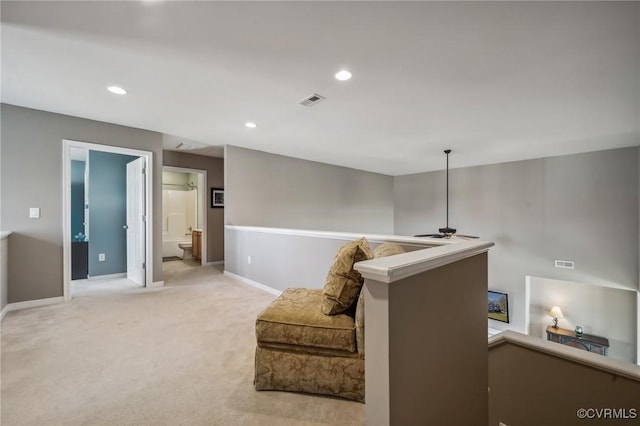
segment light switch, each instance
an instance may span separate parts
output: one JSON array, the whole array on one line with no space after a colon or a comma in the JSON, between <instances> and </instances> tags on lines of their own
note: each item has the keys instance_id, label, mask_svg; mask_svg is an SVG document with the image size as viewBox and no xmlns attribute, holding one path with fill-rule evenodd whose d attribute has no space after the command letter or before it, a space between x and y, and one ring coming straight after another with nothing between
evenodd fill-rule
<instances>
[{"instance_id":1,"label":"light switch","mask_svg":"<svg viewBox=\"0 0 640 426\"><path fill-rule=\"evenodd\" d=\"M29 215L30 218L40 218L40 208L30 208Z\"/></svg>"}]
</instances>

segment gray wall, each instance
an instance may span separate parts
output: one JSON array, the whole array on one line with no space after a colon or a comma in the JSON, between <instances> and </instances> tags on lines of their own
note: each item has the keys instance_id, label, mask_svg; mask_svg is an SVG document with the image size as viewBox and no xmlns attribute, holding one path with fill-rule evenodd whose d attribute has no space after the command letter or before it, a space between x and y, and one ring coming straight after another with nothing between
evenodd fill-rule
<instances>
[{"instance_id":1,"label":"gray wall","mask_svg":"<svg viewBox=\"0 0 640 426\"><path fill-rule=\"evenodd\" d=\"M127 243L126 232L123 226L127 224L126 211L127 187L127 163L133 161L139 157L96 151L89 151L88 183L89 197L89 256L88 269L90 277L122 273L127 272ZM99 261L99 254L105 254L105 261Z\"/></svg>"},{"instance_id":2,"label":"gray wall","mask_svg":"<svg viewBox=\"0 0 640 426\"><path fill-rule=\"evenodd\" d=\"M393 234L393 218L392 177L378 174L272 154L227 145L225 153L226 168L225 184L225 223L229 225L259 226L333 231Z\"/></svg>"},{"instance_id":3,"label":"gray wall","mask_svg":"<svg viewBox=\"0 0 640 426\"><path fill-rule=\"evenodd\" d=\"M487 425L499 425L499 421L507 425L533 426L548 425L578 426L583 425L625 425L638 424L637 420L616 420L580 419L576 414L579 409L599 409L603 408L626 409L627 416L632 408L638 411L638 395L640 395L640 381L626 377L558 356L550 356L548 352L532 349L509 342L489 347L488 359L489 371L489 415Z\"/></svg>"},{"instance_id":4,"label":"gray wall","mask_svg":"<svg viewBox=\"0 0 640 426\"><path fill-rule=\"evenodd\" d=\"M340 247L352 240L365 236L372 251L382 242L393 241L393 238L379 238L375 235L359 234L307 234L299 235L265 231L241 227L228 227L225 231L227 245L236 249L228 251L225 260L225 271L244 277L277 290L282 291L290 287L323 288L329 270ZM430 246L396 241L407 252L423 249Z\"/></svg>"},{"instance_id":5,"label":"gray wall","mask_svg":"<svg viewBox=\"0 0 640 426\"><path fill-rule=\"evenodd\" d=\"M207 204L206 208L207 226L207 261L210 262L224 260L224 220L225 208L211 208L211 188L224 188L224 159L173 151L164 151L163 156L163 165L168 166L181 167L207 171L207 187L203 189L207 192Z\"/></svg>"},{"instance_id":6,"label":"gray wall","mask_svg":"<svg viewBox=\"0 0 640 426\"><path fill-rule=\"evenodd\" d=\"M473 234L496 243L489 256L489 288L509 292L512 322L509 328L525 332L525 279L527 275L599 285L607 283L631 289L638 289L639 223L638 148L622 149L450 170L450 224L461 233ZM395 233L408 235L435 231L445 223L445 172L437 172L394 177ZM558 269L554 267L554 259L575 260L576 270ZM495 328L507 328L501 323L491 321ZM455 152L450 164L455 168Z\"/></svg>"},{"instance_id":7,"label":"gray wall","mask_svg":"<svg viewBox=\"0 0 640 426\"><path fill-rule=\"evenodd\" d=\"M225 270L240 276L281 291L291 287L323 288L327 274L338 249L349 241L343 239L310 237L304 236L286 235L242 230L226 229L226 246L234 249L227 251L225 259ZM247 262L250 255L251 263Z\"/></svg>"},{"instance_id":8,"label":"gray wall","mask_svg":"<svg viewBox=\"0 0 640 426\"><path fill-rule=\"evenodd\" d=\"M387 284L381 284L389 290L389 348L379 347L377 351L369 351L370 328L365 328L365 339L366 351L365 367L367 371L379 371L373 368L367 368L372 357L380 357L379 353L388 350L389 363L390 425L447 425L454 426L482 424L488 415L487 402L488 367L487 362L487 340L483 321L485 313L484 304L487 275L487 254L483 253ZM368 287L376 281L365 280L365 286ZM375 417L371 416L371 421L367 424L375 424Z\"/></svg>"},{"instance_id":9,"label":"gray wall","mask_svg":"<svg viewBox=\"0 0 640 426\"><path fill-rule=\"evenodd\" d=\"M154 281L162 281L161 246L161 193L162 139L161 134L143 130L42 111L2 104L1 115L2 129L1 188L2 210L0 214L3 228L14 232L11 239L8 297L9 303L53 297L63 296L62 183L62 140L67 139L151 151L154 155L153 195L154 241ZM41 207L41 219L28 219L29 207ZM20 184L16 185L14 176L20 176ZM36 259L38 263L38 268L32 267Z\"/></svg>"}]
</instances>

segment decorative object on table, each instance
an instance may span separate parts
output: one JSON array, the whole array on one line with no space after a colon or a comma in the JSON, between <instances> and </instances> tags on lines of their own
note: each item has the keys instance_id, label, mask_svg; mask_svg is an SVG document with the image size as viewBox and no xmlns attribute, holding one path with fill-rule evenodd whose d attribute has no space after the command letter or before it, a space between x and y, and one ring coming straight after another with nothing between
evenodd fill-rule
<instances>
[{"instance_id":1,"label":"decorative object on table","mask_svg":"<svg viewBox=\"0 0 640 426\"><path fill-rule=\"evenodd\" d=\"M561 310L558 306L553 306L549 312L548 315L554 319L553 328L559 328L558 325L558 319L564 319L564 317Z\"/></svg>"},{"instance_id":2,"label":"decorative object on table","mask_svg":"<svg viewBox=\"0 0 640 426\"><path fill-rule=\"evenodd\" d=\"M582 326L578 325L577 325L575 329L576 336L579 338L582 338L583 334L583 330Z\"/></svg>"},{"instance_id":3,"label":"decorative object on table","mask_svg":"<svg viewBox=\"0 0 640 426\"><path fill-rule=\"evenodd\" d=\"M494 291L488 291L488 318L499 321L509 323L509 316L508 295L505 293Z\"/></svg>"},{"instance_id":4,"label":"decorative object on table","mask_svg":"<svg viewBox=\"0 0 640 426\"><path fill-rule=\"evenodd\" d=\"M435 234L423 234L415 235L415 237L447 238L451 238L456 233L456 229L449 227L449 154L451 153L451 149L447 149L443 151L446 155L446 227L438 229L439 233ZM462 235L458 234L457 236L462 238L471 239L475 239L479 237L475 236L467 235Z\"/></svg>"},{"instance_id":5,"label":"decorative object on table","mask_svg":"<svg viewBox=\"0 0 640 426\"><path fill-rule=\"evenodd\" d=\"M224 206L224 189L220 188L211 188L211 208L223 208Z\"/></svg>"}]
</instances>

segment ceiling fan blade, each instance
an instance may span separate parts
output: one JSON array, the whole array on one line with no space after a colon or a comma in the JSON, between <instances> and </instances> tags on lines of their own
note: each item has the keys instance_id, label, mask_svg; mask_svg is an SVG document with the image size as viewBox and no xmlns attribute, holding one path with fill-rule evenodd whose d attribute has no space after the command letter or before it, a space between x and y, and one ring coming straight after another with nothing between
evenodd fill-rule
<instances>
[{"instance_id":1,"label":"ceiling fan blade","mask_svg":"<svg viewBox=\"0 0 640 426\"><path fill-rule=\"evenodd\" d=\"M417 235L414 235L414 237L421 237L438 238L442 238L446 237L442 234L421 234Z\"/></svg>"},{"instance_id":2,"label":"ceiling fan blade","mask_svg":"<svg viewBox=\"0 0 640 426\"><path fill-rule=\"evenodd\" d=\"M456 234L456 236L461 238L468 239L477 239L480 237L476 236L460 234Z\"/></svg>"}]
</instances>

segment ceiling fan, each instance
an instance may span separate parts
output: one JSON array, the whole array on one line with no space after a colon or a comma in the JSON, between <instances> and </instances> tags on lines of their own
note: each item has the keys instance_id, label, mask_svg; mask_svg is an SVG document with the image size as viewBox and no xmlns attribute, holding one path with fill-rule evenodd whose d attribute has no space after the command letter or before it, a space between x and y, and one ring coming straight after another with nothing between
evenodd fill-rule
<instances>
[{"instance_id":1,"label":"ceiling fan","mask_svg":"<svg viewBox=\"0 0 640 426\"><path fill-rule=\"evenodd\" d=\"M443 151L446 155L446 227L438 229L439 233L435 234L423 234L415 235L415 237L445 238L450 238L456 233L456 229L449 227L449 154L451 153L451 149L447 149ZM457 234L458 237L465 238L475 239L480 237L474 236Z\"/></svg>"}]
</instances>

